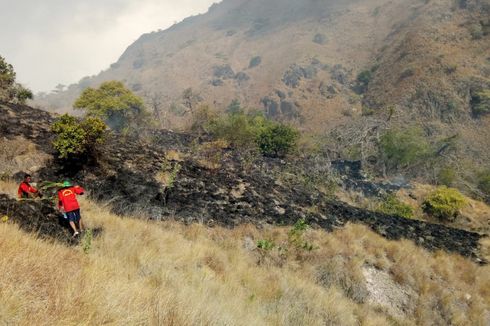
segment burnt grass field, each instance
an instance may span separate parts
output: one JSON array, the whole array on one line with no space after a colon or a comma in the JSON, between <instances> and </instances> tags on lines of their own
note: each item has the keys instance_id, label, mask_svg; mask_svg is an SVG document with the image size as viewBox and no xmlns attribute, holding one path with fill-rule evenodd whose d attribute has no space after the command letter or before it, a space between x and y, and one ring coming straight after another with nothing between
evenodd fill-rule
<instances>
[{"instance_id":1,"label":"burnt grass field","mask_svg":"<svg viewBox=\"0 0 490 326\"><path fill-rule=\"evenodd\" d=\"M187 223L199 222L211 226L217 225L231 227L244 223L280 225L290 225L303 218L312 226L330 231L342 227L348 222L365 224L379 234L389 239L409 239L429 250L443 250L457 253L482 263L478 253L480 234L414 220L358 209L297 183L286 183L278 178L278 171L295 164L306 165L331 165L326 160L318 162L287 162L277 159L258 158L245 166L240 153L228 148L221 149L218 167L210 167L198 160L195 147L207 140L167 131L153 131L146 133L144 138L139 136L127 136L123 138L113 134L108 135L106 143L99 148L94 158L70 162L55 159L37 173L36 179L53 181L69 178L86 188L93 200L108 203L115 213L126 216L139 216L146 219L161 220L173 219ZM6 214L24 230L37 233L41 236L55 238L71 244L68 230L48 201L18 202L2 194L0 198L0 213ZM12 137L21 136L33 142L45 153L54 154L50 143L54 136L48 130L53 118L50 114L24 106L9 107L0 105L0 137ZM343 176L350 187L355 186L375 192L384 187L361 179L351 172ZM162 182L162 175L166 176L166 182ZM181 155L169 155L170 151Z\"/></svg>"}]
</instances>

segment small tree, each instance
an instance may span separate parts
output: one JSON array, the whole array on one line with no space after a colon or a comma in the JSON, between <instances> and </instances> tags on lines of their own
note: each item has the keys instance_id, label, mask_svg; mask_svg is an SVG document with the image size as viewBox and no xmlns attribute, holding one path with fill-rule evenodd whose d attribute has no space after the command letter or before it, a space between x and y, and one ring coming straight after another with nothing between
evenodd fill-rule
<instances>
[{"instance_id":1,"label":"small tree","mask_svg":"<svg viewBox=\"0 0 490 326\"><path fill-rule=\"evenodd\" d=\"M260 150L264 155L274 157L282 157L291 152L296 146L297 141L299 137L299 132L292 127L283 124L273 123L264 128L258 136L257 139L257 143Z\"/></svg>"},{"instance_id":2,"label":"small tree","mask_svg":"<svg viewBox=\"0 0 490 326\"><path fill-rule=\"evenodd\" d=\"M85 89L73 105L77 109L81 109L86 111L87 116L92 117L97 117L104 120L113 130L120 131L133 127L138 127L143 123L147 114L142 99L134 94L119 81L110 81L102 83L98 89L90 88Z\"/></svg>"},{"instance_id":3,"label":"small tree","mask_svg":"<svg viewBox=\"0 0 490 326\"><path fill-rule=\"evenodd\" d=\"M105 124L101 119L94 117L89 117L81 121L74 117L66 114L58 118L51 127L51 129L57 136L53 143L54 148L58 151L58 157L63 159L76 158L86 155L93 154L97 144L101 144L104 140L104 132L106 128Z\"/></svg>"},{"instance_id":4,"label":"small tree","mask_svg":"<svg viewBox=\"0 0 490 326\"><path fill-rule=\"evenodd\" d=\"M380 146L383 159L387 167L396 169L402 167L406 167L420 161L428 155L429 151L429 144L421 129L417 128L407 128L409 129L395 130L391 130L385 133L381 138Z\"/></svg>"},{"instance_id":5,"label":"small tree","mask_svg":"<svg viewBox=\"0 0 490 326\"><path fill-rule=\"evenodd\" d=\"M0 56L0 101L11 102L23 104L29 99L33 99L33 95L31 91L15 81L16 79L16 74L14 70L12 65L6 62L4 58Z\"/></svg>"}]
</instances>

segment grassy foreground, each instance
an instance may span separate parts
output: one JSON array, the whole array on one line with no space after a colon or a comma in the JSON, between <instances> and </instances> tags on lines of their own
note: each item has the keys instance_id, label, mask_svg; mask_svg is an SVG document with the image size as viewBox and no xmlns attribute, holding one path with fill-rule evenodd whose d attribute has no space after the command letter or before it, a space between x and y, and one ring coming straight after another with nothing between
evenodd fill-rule
<instances>
[{"instance_id":1,"label":"grassy foreground","mask_svg":"<svg viewBox=\"0 0 490 326\"><path fill-rule=\"evenodd\" d=\"M486 325L490 317L490 267L480 267L464 258L440 252L430 253L407 241L389 242L362 226L353 225L329 234L322 231L307 230L300 238L314 246L311 252L294 244L288 234L290 228L267 227L260 230L248 224L232 230L168 222L156 223L113 216L108 210L85 199L82 203L82 213L88 225L103 227L103 234L90 243L86 240L80 247L71 248L37 239L20 231L14 224L0 223L0 324L72 325L76 324L153 325L409 325L413 324L434 325ZM410 292L405 314L396 316L387 309L370 301L363 272L367 265L387 272L397 286ZM259 239L275 245L270 250L253 248Z\"/></svg>"}]
</instances>

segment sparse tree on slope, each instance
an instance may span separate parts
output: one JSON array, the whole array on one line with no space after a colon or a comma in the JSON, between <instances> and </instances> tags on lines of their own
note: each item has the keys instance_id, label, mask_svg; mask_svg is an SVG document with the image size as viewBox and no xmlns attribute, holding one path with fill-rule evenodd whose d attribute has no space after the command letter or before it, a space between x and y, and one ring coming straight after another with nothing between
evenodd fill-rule
<instances>
[{"instance_id":1,"label":"sparse tree on slope","mask_svg":"<svg viewBox=\"0 0 490 326\"><path fill-rule=\"evenodd\" d=\"M141 126L147 115L143 100L128 89L120 81L109 81L101 84L98 89L90 88L85 89L81 95L74 104L75 108L84 110L88 116L98 117L106 121L109 127L117 131L123 131Z\"/></svg>"},{"instance_id":2,"label":"sparse tree on slope","mask_svg":"<svg viewBox=\"0 0 490 326\"><path fill-rule=\"evenodd\" d=\"M32 99L33 95L31 91L16 82L16 74L14 70L12 65L6 62L4 58L0 55L0 101L17 103L24 104L27 99Z\"/></svg>"}]
</instances>

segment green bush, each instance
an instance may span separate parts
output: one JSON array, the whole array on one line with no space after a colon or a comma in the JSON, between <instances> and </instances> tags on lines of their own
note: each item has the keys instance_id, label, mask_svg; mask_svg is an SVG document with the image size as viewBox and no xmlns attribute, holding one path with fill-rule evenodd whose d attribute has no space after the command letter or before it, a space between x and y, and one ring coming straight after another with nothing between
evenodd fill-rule
<instances>
[{"instance_id":1,"label":"green bush","mask_svg":"<svg viewBox=\"0 0 490 326\"><path fill-rule=\"evenodd\" d=\"M384 201L379 205L377 209L378 211L389 215L393 215L400 216L406 218L413 218L414 216L413 208L411 206L404 203L397 199L395 195L392 194L385 197Z\"/></svg>"},{"instance_id":2,"label":"green bush","mask_svg":"<svg viewBox=\"0 0 490 326\"><path fill-rule=\"evenodd\" d=\"M65 114L58 118L52 125L51 130L56 134L56 138L53 142L54 147L58 153L58 157L63 159L80 157L87 154L92 154L97 144L101 144L104 140L104 133L106 126L104 122L98 118L90 117L81 121L74 117Z\"/></svg>"},{"instance_id":3,"label":"green bush","mask_svg":"<svg viewBox=\"0 0 490 326\"><path fill-rule=\"evenodd\" d=\"M488 89L484 90L478 91L473 94L471 102L472 112L476 115L481 115L490 113L490 89Z\"/></svg>"},{"instance_id":4,"label":"green bush","mask_svg":"<svg viewBox=\"0 0 490 326\"><path fill-rule=\"evenodd\" d=\"M293 127L269 120L261 113L244 113L241 109L233 110L227 114L219 115L207 107L203 107L195 112L191 129L196 132L209 134L216 139L221 139L226 141L231 145L237 148L244 149L259 150L264 156L281 157L289 153L296 147L296 143L299 137L299 132ZM238 108L239 103L231 103Z\"/></svg>"},{"instance_id":5,"label":"green bush","mask_svg":"<svg viewBox=\"0 0 490 326\"><path fill-rule=\"evenodd\" d=\"M423 210L428 214L439 219L444 220L451 221L458 217L459 211L467 205L467 202L463 195L457 190L453 188L449 188L445 186L442 186L437 188L434 192L430 193L422 205Z\"/></svg>"},{"instance_id":6,"label":"green bush","mask_svg":"<svg viewBox=\"0 0 490 326\"><path fill-rule=\"evenodd\" d=\"M273 241L269 240L266 240L265 239L257 241L257 248L265 250L271 250L275 247L275 243Z\"/></svg>"},{"instance_id":7,"label":"green bush","mask_svg":"<svg viewBox=\"0 0 490 326\"><path fill-rule=\"evenodd\" d=\"M293 226L288 233L288 241L289 243L297 248L306 249L304 250L310 251L314 249L314 246L310 243L304 240L304 235L306 231L309 227L305 219L299 219Z\"/></svg>"},{"instance_id":8,"label":"green bush","mask_svg":"<svg viewBox=\"0 0 490 326\"><path fill-rule=\"evenodd\" d=\"M295 149L299 136L299 132L292 127L287 125L277 123L273 123L266 126L261 132L258 136L257 141L258 146L262 154L273 157L283 157L288 154Z\"/></svg>"},{"instance_id":9,"label":"green bush","mask_svg":"<svg viewBox=\"0 0 490 326\"><path fill-rule=\"evenodd\" d=\"M382 157L386 165L389 169L395 169L403 167L407 167L422 160L427 157L430 151L430 147L428 142L421 129L417 128L407 128L409 129L395 130L388 130L381 138L380 144Z\"/></svg>"}]
</instances>

